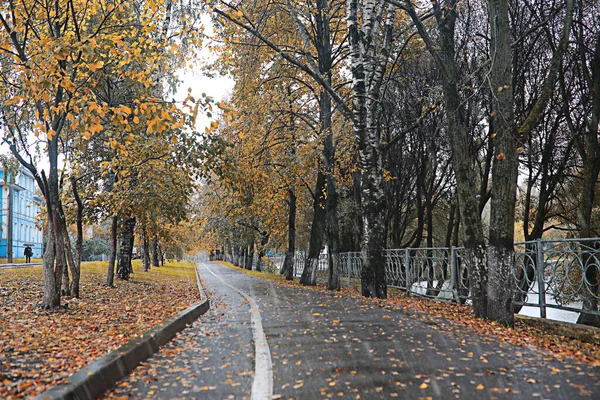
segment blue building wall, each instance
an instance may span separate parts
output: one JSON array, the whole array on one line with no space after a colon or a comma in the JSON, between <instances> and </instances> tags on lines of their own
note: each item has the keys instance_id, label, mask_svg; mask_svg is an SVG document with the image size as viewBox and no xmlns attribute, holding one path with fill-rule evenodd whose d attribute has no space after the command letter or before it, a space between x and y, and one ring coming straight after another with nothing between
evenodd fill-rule
<instances>
[{"instance_id":1,"label":"blue building wall","mask_svg":"<svg viewBox=\"0 0 600 400\"><path fill-rule=\"evenodd\" d=\"M42 199L35 195L36 184L34 178L28 171L21 169L15 180L12 191L13 199L13 230L12 234L13 238L13 258L24 258L24 250L26 246L30 246L33 251L33 258L41 258L43 254L42 241L42 233L36 225L37 217L40 211L40 207ZM0 215L0 258L7 258L8 211L8 202L9 190L4 180L9 181L10 176L6 176L0 166L0 208L2 212Z\"/></svg>"}]
</instances>

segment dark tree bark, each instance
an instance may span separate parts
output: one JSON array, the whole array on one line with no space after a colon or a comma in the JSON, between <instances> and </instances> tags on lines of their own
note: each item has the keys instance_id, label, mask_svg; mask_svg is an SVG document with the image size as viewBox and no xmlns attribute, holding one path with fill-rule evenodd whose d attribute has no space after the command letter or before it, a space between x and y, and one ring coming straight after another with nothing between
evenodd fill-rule
<instances>
[{"instance_id":1,"label":"dark tree bark","mask_svg":"<svg viewBox=\"0 0 600 400\"><path fill-rule=\"evenodd\" d=\"M497 135L494 140L497 154L492 166L492 187L489 243L487 255L489 276L488 293L488 318L509 326L514 325L512 276L514 253L513 249L516 193L518 166L518 142L517 133L514 123L514 101L511 42L508 0L489 0L489 15L491 30L490 52L493 61L490 75L493 93L492 108L493 122Z\"/></svg>"},{"instance_id":2,"label":"dark tree bark","mask_svg":"<svg viewBox=\"0 0 600 400\"><path fill-rule=\"evenodd\" d=\"M313 222L317 222L316 218L326 218L325 222L319 222L320 226L311 231L311 238L309 251L300 283L307 285L316 285L318 259L323 242L325 230L322 225L326 224L330 256L328 265L329 275L329 289L339 289L338 266L339 241L338 210L338 196L334 173L335 157L335 147L333 142L332 121L332 102L331 95L325 90L321 90L319 97L319 114L320 128L323 141L322 161L325 177L318 176ZM329 5L327 0L317 0L316 5L314 38L309 40L305 26L299 21L288 0L288 8L297 25L306 45L315 44L317 55L317 68L327 85L331 86L332 79L333 47L331 36ZM323 190L318 190L322 178L324 187L326 198L322 200ZM323 211L317 213L317 207L324 207ZM312 237L313 231L317 236L313 242Z\"/></svg>"},{"instance_id":3,"label":"dark tree bark","mask_svg":"<svg viewBox=\"0 0 600 400\"><path fill-rule=\"evenodd\" d=\"M152 239L152 266L155 267L159 267L159 254L158 237L157 239L156 237Z\"/></svg>"},{"instance_id":4,"label":"dark tree bark","mask_svg":"<svg viewBox=\"0 0 600 400\"><path fill-rule=\"evenodd\" d=\"M294 190L290 188L288 191L288 204L289 208L288 219L288 244L284 261L281 270L281 274L286 276L286 280L293 280L294 268L295 243L296 227L296 205L297 199Z\"/></svg>"},{"instance_id":5,"label":"dark tree bark","mask_svg":"<svg viewBox=\"0 0 600 400\"><path fill-rule=\"evenodd\" d=\"M165 254L161 247L160 242L158 245L158 250L160 262L161 267L162 266L164 266L165 260Z\"/></svg>"},{"instance_id":6,"label":"dark tree bark","mask_svg":"<svg viewBox=\"0 0 600 400\"><path fill-rule=\"evenodd\" d=\"M142 234L142 258L143 270L145 271L149 271L150 269L150 248L149 243L148 234L145 228L144 227Z\"/></svg>"},{"instance_id":7,"label":"dark tree bark","mask_svg":"<svg viewBox=\"0 0 600 400\"><path fill-rule=\"evenodd\" d=\"M323 243L325 231L326 213L324 193L326 180L325 174L320 169L317 175L317 181L314 194L313 216L311 226L311 230L309 242L309 249L306 257L304 270L300 279L300 283L304 285L310 285L314 286L316 283L318 262Z\"/></svg>"},{"instance_id":8,"label":"dark tree bark","mask_svg":"<svg viewBox=\"0 0 600 400\"><path fill-rule=\"evenodd\" d=\"M324 91L321 96L320 108L322 128L326 133L324 141L323 159L327 169L326 188L326 199L325 204L326 208L327 220L328 254L328 290L340 290L339 267L340 238L339 229L338 204L339 204L337 187L335 177L335 147L333 141L333 135L331 131L331 123L332 113L330 96ZM330 76L330 64L327 69ZM319 58L326 58L325 55ZM327 3L323 0L318 1ZM329 53L329 59L331 58Z\"/></svg>"},{"instance_id":9,"label":"dark tree bark","mask_svg":"<svg viewBox=\"0 0 600 400\"><path fill-rule=\"evenodd\" d=\"M254 240L252 240L247 247L246 257L245 268L248 270L253 270L254 255L255 245Z\"/></svg>"},{"instance_id":10,"label":"dark tree bark","mask_svg":"<svg viewBox=\"0 0 600 400\"><path fill-rule=\"evenodd\" d=\"M470 267L471 273L469 277L473 301L473 308L476 316L484 318L487 316L487 279L485 246L481 216L479 210L479 203L474 188L478 187L475 177L477 176L474 166L473 157L466 149L470 149L470 145L458 83L455 43L455 30L457 14L456 5L456 0L449 0L443 7L438 3L434 3L433 7L434 15L438 25L440 41L438 45L433 42L415 9L411 1L406 1L407 11L442 73L442 89L452 153L452 162L456 178L463 239L465 250L465 261Z\"/></svg>"},{"instance_id":11,"label":"dark tree bark","mask_svg":"<svg viewBox=\"0 0 600 400\"><path fill-rule=\"evenodd\" d=\"M70 288L70 295L78 298L80 294L79 285L80 287L80 273L82 256L83 238L83 217L84 205L79 194L76 180L72 178L71 184L74 197L76 204L76 232L75 253L73 257L73 266L71 270L72 276L72 280Z\"/></svg>"},{"instance_id":12,"label":"dark tree bark","mask_svg":"<svg viewBox=\"0 0 600 400\"><path fill-rule=\"evenodd\" d=\"M248 270L251 270L251 264L249 269L248 267L248 256L249 250L248 245L245 245L243 248L241 255L241 267Z\"/></svg>"},{"instance_id":13,"label":"dark tree bark","mask_svg":"<svg viewBox=\"0 0 600 400\"><path fill-rule=\"evenodd\" d=\"M267 232L261 232L260 235L260 242L258 251L258 255L256 265L256 271L262 272L263 261L263 257L265 256L267 245L269 241L270 234Z\"/></svg>"},{"instance_id":14,"label":"dark tree bark","mask_svg":"<svg viewBox=\"0 0 600 400\"><path fill-rule=\"evenodd\" d=\"M61 246L57 248L56 261L57 265L59 265L63 272L62 278L62 282L61 295L64 296L70 296L70 280L69 271L67 267L66 259L64 254L64 250Z\"/></svg>"},{"instance_id":15,"label":"dark tree bark","mask_svg":"<svg viewBox=\"0 0 600 400\"><path fill-rule=\"evenodd\" d=\"M580 238L586 238L596 236L592 229L592 210L594 205L596 184L599 180L600 168L600 143L598 137L600 126L600 31L598 31L591 63L591 74L588 74L592 111L583 137L584 146L579 149L583 160L582 176L583 184L579 212ZM584 256L585 275L588 290L583 305L584 310L598 311L599 279L600 270L589 253ZM600 327L600 317L588 314L580 314L577 323Z\"/></svg>"},{"instance_id":16,"label":"dark tree bark","mask_svg":"<svg viewBox=\"0 0 600 400\"><path fill-rule=\"evenodd\" d=\"M117 266L117 277L121 280L129 280L132 269L132 253L133 249L132 242L136 221L135 217L131 217L124 220L119 251L119 258Z\"/></svg>"},{"instance_id":17,"label":"dark tree bark","mask_svg":"<svg viewBox=\"0 0 600 400\"><path fill-rule=\"evenodd\" d=\"M513 282L512 271L514 267L514 223L518 166L518 145L538 125L553 92L564 53L568 43L572 20L574 1L568 0L566 10L564 24L559 43L553 55L548 73L544 81L540 95L525 120L517 129L515 125L514 110L513 64L512 58L509 11L509 0L489 0L489 17L491 28L490 52L492 61L490 76L493 93L493 124L497 131L495 142L496 156L492 169L492 188L489 242L487 254L489 274L488 298L488 318L508 326L514 325L513 300Z\"/></svg>"}]
</instances>

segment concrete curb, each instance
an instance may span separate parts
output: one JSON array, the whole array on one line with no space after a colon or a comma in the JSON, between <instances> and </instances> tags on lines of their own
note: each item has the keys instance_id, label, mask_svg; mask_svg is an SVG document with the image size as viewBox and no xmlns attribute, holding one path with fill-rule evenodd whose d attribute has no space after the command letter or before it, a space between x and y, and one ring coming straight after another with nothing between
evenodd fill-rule
<instances>
[{"instance_id":1,"label":"concrete curb","mask_svg":"<svg viewBox=\"0 0 600 400\"><path fill-rule=\"evenodd\" d=\"M101 357L67 379L67 384L56 386L35 397L36 400L50 399L55 400L81 400L96 399L103 393L114 386L116 382L134 370L138 364L158 351L160 347L167 343L178 333L190 325L200 316L209 311L210 305L200 284L199 277L197 279L201 296L201 301L183 311L113 351Z\"/></svg>"}]
</instances>

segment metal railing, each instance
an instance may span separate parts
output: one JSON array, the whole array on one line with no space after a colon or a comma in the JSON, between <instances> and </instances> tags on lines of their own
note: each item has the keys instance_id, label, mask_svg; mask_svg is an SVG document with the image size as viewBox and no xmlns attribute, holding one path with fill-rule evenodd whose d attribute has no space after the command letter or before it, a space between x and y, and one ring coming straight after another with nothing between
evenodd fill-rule
<instances>
[{"instance_id":1,"label":"metal railing","mask_svg":"<svg viewBox=\"0 0 600 400\"><path fill-rule=\"evenodd\" d=\"M541 240L515 243L515 256L513 274L514 304L518 307L534 307L539 308L540 317L546 318L548 308L573 312L600 315L598 311L589 310L590 305L600 303L596 282L588 277L594 276L600 280L600 238L590 239ZM464 256L464 248L452 247L450 248L414 248L386 250L385 276L387 285L416 295L465 303L470 300L469 266ZM359 282L365 255L357 252L339 254L339 271L343 284L351 285ZM328 263L327 254L322 254L319 259L317 276L319 281L326 280ZM296 253L294 271L296 276L301 276L307 256L303 253Z\"/></svg>"},{"instance_id":2,"label":"metal railing","mask_svg":"<svg viewBox=\"0 0 600 400\"><path fill-rule=\"evenodd\" d=\"M451 299L464 303L469 297L469 287L467 271L466 267L460 263L463 248L417 248L395 249L386 250L385 257L386 261L385 272L387 286L401 289L413 294L434 298ZM340 253L340 273L342 280L350 284L352 278L360 278L364 257L360 252Z\"/></svg>"},{"instance_id":3,"label":"metal railing","mask_svg":"<svg viewBox=\"0 0 600 400\"><path fill-rule=\"evenodd\" d=\"M318 259L317 270L317 281L327 281L328 265L328 254L320 254ZM306 259L306 253L302 251L297 251L294 258L294 277L301 277L305 267Z\"/></svg>"},{"instance_id":4,"label":"metal railing","mask_svg":"<svg viewBox=\"0 0 600 400\"><path fill-rule=\"evenodd\" d=\"M540 240L515 244L515 256L514 281L515 304L523 306L538 307L542 318L546 317L549 308L567 311L600 315L598 311L584 310L584 304L590 305L600 303L597 286L597 280L600 276L600 239L569 239L552 241ZM590 280L591 275L596 277L596 282Z\"/></svg>"}]
</instances>

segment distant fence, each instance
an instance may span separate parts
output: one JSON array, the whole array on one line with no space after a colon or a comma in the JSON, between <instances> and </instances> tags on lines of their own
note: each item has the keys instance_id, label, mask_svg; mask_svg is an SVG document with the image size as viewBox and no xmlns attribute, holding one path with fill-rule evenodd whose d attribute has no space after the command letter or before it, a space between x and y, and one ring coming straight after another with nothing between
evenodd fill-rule
<instances>
[{"instance_id":1,"label":"distant fence","mask_svg":"<svg viewBox=\"0 0 600 400\"><path fill-rule=\"evenodd\" d=\"M549 308L581 313L600 315L598 311L583 310L583 304L587 301L600 302L595 281L589 281L588 276L600 277L600 238L590 239L541 240L515 243L515 259L513 273L514 305L539 308L540 317L545 318ZM465 303L471 299L469 274L470 269L465 260L463 248L452 247L450 248L411 248L386 250L385 278L388 286L401 289L416 295ZM359 283L364 258L364 254L357 252L339 254L339 270L342 284L350 285ZM327 254L320 254L317 275L319 281L326 281L328 264ZM295 276L301 276L306 258L306 253L298 252L295 257L294 272Z\"/></svg>"},{"instance_id":2,"label":"distant fence","mask_svg":"<svg viewBox=\"0 0 600 400\"><path fill-rule=\"evenodd\" d=\"M97 255L92 255L88 257L87 258L85 261L108 261L109 257L107 254L101 254Z\"/></svg>"}]
</instances>

